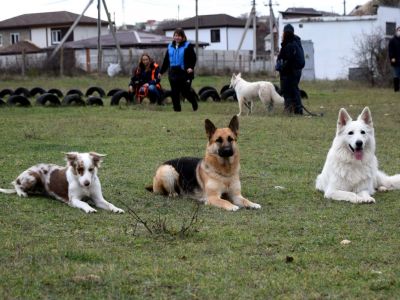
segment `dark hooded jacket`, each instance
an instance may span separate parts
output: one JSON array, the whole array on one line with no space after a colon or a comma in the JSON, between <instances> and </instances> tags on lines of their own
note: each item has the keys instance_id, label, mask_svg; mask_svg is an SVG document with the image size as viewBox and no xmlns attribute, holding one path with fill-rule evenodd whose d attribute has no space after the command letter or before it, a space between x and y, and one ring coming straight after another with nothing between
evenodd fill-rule
<instances>
[{"instance_id":1,"label":"dark hooded jacket","mask_svg":"<svg viewBox=\"0 0 400 300\"><path fill-rule=\"evenodd\" d=\"M294 70L300 70L304 68L305 63L304 52L302 47L300 38L294 34L293 36L289 36L282 42L280 51L277 59L280 64L279 72L283 75L291 75Z\"/></svg>"}]
</instances>

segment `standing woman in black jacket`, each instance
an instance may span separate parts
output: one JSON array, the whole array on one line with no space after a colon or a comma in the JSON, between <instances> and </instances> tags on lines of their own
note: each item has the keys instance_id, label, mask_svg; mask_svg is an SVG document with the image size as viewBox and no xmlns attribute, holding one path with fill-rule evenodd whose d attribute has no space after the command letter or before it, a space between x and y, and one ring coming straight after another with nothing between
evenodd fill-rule
<instances>
[{"instance_id":1,"label":"standing woman in black jacket","mask_svg":"<svg viewBox=\"0 0 400 300\"><path fill-rule=\"evenodd\" d=\"M173 40L168 46L161 69L159 77L168 70L168 76L171 88L173 105L174 111L178 112L181 111L180 94L182 94L192 105L193 110L196 111L198 107L198 104L194 94L191 91L191 83L194 78L194 69L196 62L196 54L193 45L187 41L187 37L182 29L179 28L174 31Z\"/></svg>"},{"instance_id":2,"label":"standing woman in black jacket","mask_svg":"<svg viewBox=\"0 0 400 300\"><path fill-rule=\"evenodd\" d=\"M283 39L281 45L281 49L278 55L276 68L280 73L281 88L285 102L285 110L290 113L303 115L303 106L301 100L299 87L298 87L302 73L302 69L304 68L305 62L304 54L300 38L294 34L294 28L290 23L284 26L283 35Z\"/></svg>"}]
</instances>

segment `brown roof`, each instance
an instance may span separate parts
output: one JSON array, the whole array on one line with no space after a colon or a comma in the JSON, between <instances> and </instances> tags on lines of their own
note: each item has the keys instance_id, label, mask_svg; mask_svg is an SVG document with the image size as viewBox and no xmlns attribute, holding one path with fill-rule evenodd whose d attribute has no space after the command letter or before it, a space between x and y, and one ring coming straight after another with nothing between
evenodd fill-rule
<instances>
[{"instance_id":1,"label":"brown roof","mask_svg":"<svg viewBox=\"0 0 400 300\"><path fill-rule=\"evenodd\" d=\"M25 51L25 53L32 53L41 52L41 48L40 48L33 43L29 41L20 41L20 42L10 45L0 49L0 54L19 54Z\"/></svg>"},{"instance_id":2,"label":"brown roof","mask_svg":"<svg viewBox=\"0 0 400 300\"><path fill-rule=\"evenodd\" d=\"M215 14L213 15L204 15L198 16L198 24L199 28L225 27L244 27L246 23L246 19L236 18L226 14ZM196 17L192 17L187 19L180 22L175 23L171 25L168 25L163 28L164 31L177 29L175 28L179 27L185 29L194 29L195 25Z\"/></svg>"},{"instance_id":3,"label":"brown roof","mask_svg":"<svg viewBox=\"0 0 400 300\"><path fill-rule=\"evenodd\" d=\"M35 27L52 26L61 26L72 25L75 20L80 16L77 14L65 11L57 11L55 12L49 12L26 14L22 15L12 18L0 21L0 29L29 28ZM81 20L79 21L79 25L97 25L97 19L85 16L82 16ZM102 25L108 25L108 22L101 20Z\"/></svg>"},{"instance_id":4,"label":"brown roof","mask_svg":"<svg viewBox=\"0 0 400 300\"><path fill-rule=\"evenodd\" d=\"M165 47L172 41L172 37L167 37L163 35L154 34L146 32L138 31L117 31L116 36L121 48L126 48L133 47L137 48L160 47ZM98 41L97 42L97 37L87 39L64 43L65 48L82 49L96 49ZM102 48L112 48L116 47L112 34L107 34L105 35L101 35L101 44ZM199 42L199 46L205 46L209 43Z\"/></svg>"}]
</instances>

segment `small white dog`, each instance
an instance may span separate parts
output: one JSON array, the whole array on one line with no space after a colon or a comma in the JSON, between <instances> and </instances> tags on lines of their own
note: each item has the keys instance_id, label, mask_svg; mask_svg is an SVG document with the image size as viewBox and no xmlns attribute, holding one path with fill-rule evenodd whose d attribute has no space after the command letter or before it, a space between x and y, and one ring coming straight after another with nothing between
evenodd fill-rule
<instances>
[{"instance_id":1,"label":"small white dog","mask_svg":"<svg viewBox=\"0 0 400 300\"><path fill-rule=\"evenodd\" d=\"M81 209L87 213L97 212L97 211L81 199L85 197L90 197L94 202L97 207L117 213L125 213L122 209L118 208L104 199L102 194L100 182L97 173L104 155L93 152L87 153L70 152L66 154L67 167L63 167L52 164L40 164L33 166L22 173L12 183L15 189L0 189L0 192L7 193L16 193L21 197L37 194L53 197L73 207Z\"/></svg>"},{"instance_id":2,"label":"small white dog","mask_svg":"<svg viewBox=\"0 0 400 300\"><path fill-rule=\"evenodd\" d=\"M241 78L241 73L237 74L238 75L233 74L231 79L230 86L232 88L235 90L239 105L239 112L236 116L240 116L245 105L248 109L248 114L252 112L253 104L253 99L259 98L263 104L267 106L268 110L271 111L275 103L284 104L284 98L279 95L276 91L274 85L270 82L266 81L248 82Z\"/></svg>"},{"instance_id":3,"label":"small white dog","mask_svg":"<svg viewBox=\"0 0 400 300\"><path fill-rule=\"evenodd\" d=\"M325 164L322 171L318 176L316 180L316 188L324 193L324 197L336 200L348 201L352 203L374 203L375 199L372 196L376 190L383 191L396 189L400 189L400 174L389 176L378 169L378 163L375 153L375 143L374 130L370 111L368 107L365 107L362 112L354 122L350 116L344 108L340 108L338 119L336 135L327 156Z\"/></svg>"}]
</instances>

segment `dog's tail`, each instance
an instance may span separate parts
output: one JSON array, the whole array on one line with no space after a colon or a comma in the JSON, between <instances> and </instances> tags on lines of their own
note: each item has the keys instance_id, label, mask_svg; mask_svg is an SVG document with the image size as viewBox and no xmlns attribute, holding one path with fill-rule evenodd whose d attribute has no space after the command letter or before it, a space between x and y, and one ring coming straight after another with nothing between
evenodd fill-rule
<instances>
[{"instance_id":1,"label":"dog's tail","mask_svg":"<svg viewBox=\"0 0 400 300\"><path fill-rule=\"evenodd\" d=\"M284 104L284 98L279 94L275 88L274 84L273 86L272 84L271 93L271 98L274 103L283 104Z\"/></svg>"},{"instance_id":2,"label":"dog's tail","mask_svg":"<svg viewBox=\"0 0 400 300\"><path fill-rule=\"evenodd\" d=\"M378 189L383 186L385 188L388 190L391 190L400 189L400 174L395 174L397 175L390 176L381 171L378 171L377 178Z\"/></svg>"},{"instance_id":3,"label":"dog's tail","mask_svg":"<svg viewBox=\"0 0 400 300\"><path fill-rule=\"evenodd\" d=\"M1 189L0 187L0 192L3 193L8 194L12 194L17 193L15 189Z\"/></svg>"},{"instance_id":4,"label":"dog's tail","mask_svg":"<svg viewBox=\"0 0 400 300\"><path fill-rule=\"evenodd\" d=\"M153 191L153 186L151 185L147 186L144 188L150 192L153 192L154 190Z\"/></svg>"}]
</instances>

